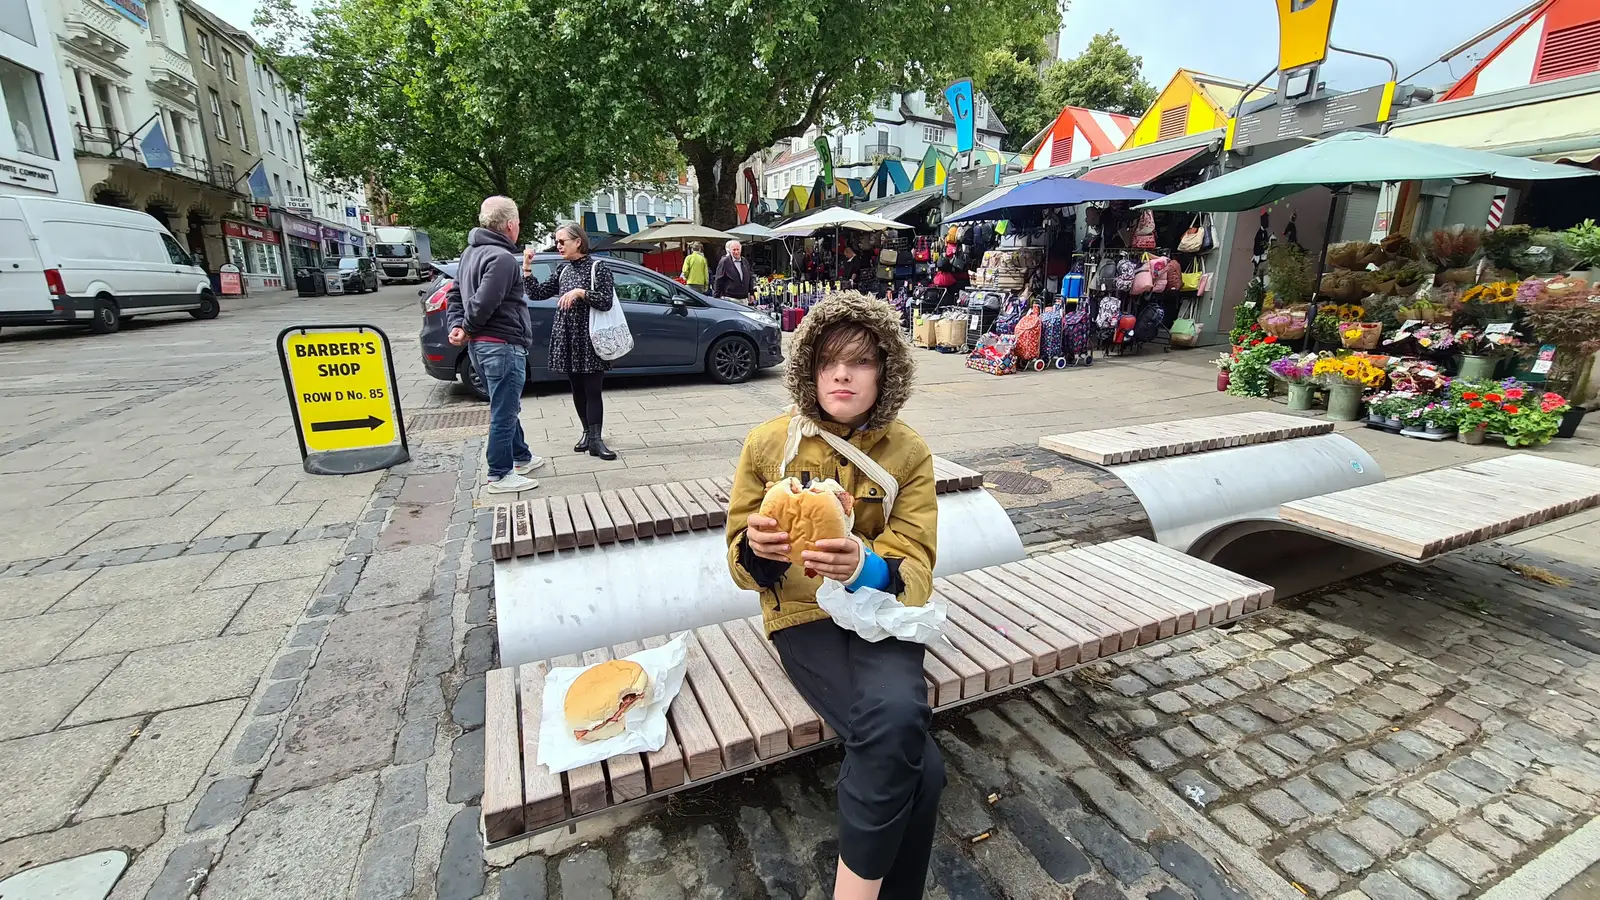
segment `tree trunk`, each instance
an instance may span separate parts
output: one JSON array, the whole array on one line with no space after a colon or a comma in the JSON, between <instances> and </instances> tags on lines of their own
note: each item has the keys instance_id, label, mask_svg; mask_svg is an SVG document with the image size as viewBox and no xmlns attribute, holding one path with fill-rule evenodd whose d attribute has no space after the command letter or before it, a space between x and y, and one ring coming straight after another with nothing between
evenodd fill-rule
<instances>
[{"instance_id":1,"label":"tree trunk","mask_svg":"<svg viewBox=\"0 0 1600 900\"><path fill-rule=\"evenodd\" d=\"M741 161L728 152L717 154L706 151L688 157L695 170L699 193L698 203L701 223L707 227L723 230L737 226L736 192L739 179ZM716 164L720 159L721 165L719 179Z\"/></svg>"}]
</instances>

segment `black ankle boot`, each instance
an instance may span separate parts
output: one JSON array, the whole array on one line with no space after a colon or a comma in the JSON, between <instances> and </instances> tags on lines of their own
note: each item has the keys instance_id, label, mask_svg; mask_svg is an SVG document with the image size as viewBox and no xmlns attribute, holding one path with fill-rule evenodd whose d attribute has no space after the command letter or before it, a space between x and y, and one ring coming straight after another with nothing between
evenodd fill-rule
<instances>
[{"instance_id":1,"label":"black ankle boot","mask_svg":"<svg viewBox=\"0 0 1600 900\"><path fill-rule=\"evenodd\" d=\"M589 445L589 431L588 426L585 426L584 434L575 445L573 449L575 453L584 453L588 451Z\"/></svg>"},{"instance_id":2,"label":"black ankle boot","mask_svg":"<svg viewBox=\"0 0 1600 900\"><path fill-rule=\"evenodd\" d=\"M588 451L591 455L608 461L617 459L617 454L606 445L601 435L601 426L590 426L586 435Z\"/></svg>"}]
</instances>

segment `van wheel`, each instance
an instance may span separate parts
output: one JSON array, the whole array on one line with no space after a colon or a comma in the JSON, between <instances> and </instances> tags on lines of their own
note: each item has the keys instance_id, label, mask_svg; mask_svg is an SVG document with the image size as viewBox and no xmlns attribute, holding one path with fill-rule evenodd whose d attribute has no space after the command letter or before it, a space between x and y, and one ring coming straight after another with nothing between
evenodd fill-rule
<instances>
[{"instance_id":1,"label":"van wheel","mask_svg":"<svg viewBox=\"0 0 1600 900\"><path fill-rule=\"evenodd\" d=\"M218 302L212 294L206 293L201 295L200 307L188 313L197 320L207 320L216 318L220 311Z\"/></svg>"},{"instance_id":2,"label":"van wheel","mask_svg":"<svg viewBox=\"0 0 1600 900\"><path fill-rule=\"evenodd\" d=\"M97 334L107 334L114 333L120 329L121 319L117 305L109 296L102 295L96 298L94 309L94 317L90 325L90 330Z\"/></svg>"}]
</instances>

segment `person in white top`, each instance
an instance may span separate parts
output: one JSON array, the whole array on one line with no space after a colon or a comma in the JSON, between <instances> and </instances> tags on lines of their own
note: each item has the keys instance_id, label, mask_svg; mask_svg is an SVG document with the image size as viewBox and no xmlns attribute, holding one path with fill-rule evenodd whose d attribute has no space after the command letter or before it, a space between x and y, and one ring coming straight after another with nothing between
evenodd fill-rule
<instances>
[{"instance_id":1,"label":"person in white top","mask_svg":"<svg viewBox=\"0 0 1600 900\"><path fill-rule=\"evenodd\" d=\"M742 244L736 240L731 240L726 243L727 253L718 263L712 284L714 296L732 299L747 300L754 291L754 272L749 261L742 259Z\"/></svg>"}]
</instances>

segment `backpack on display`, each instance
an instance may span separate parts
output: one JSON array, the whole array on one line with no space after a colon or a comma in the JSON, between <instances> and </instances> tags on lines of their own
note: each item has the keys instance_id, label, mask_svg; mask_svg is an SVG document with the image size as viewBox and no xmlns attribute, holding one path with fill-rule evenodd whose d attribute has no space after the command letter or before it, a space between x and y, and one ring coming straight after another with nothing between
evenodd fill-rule
<instances>
[{"instance_id":1,"label":"backpack on display","mask_svg":"<svg viewBox=\"0 0 1600 900\"><path fill-rule=\"evenodd\" d=\"M1171 261L1164 257L1156 257L1148 262L1151 278L1151 284L1149 291L1153 293L1164 293L1167 288L1168 282L1167 272L1171 265Z\"/></svg>"},{"instance_id":2,"label":"backpack on display","mask_svg":"<svg viewBox=\"0 0 1600 900\"><path fill-rule=\"evenodd\" d=\"M919 236L916 240L912 254L914 262L928 262L931 258L931 251L932 245L930 236Z\"/></svg>"},{"instance_id":3,"label":"backpack on display","mask_svg":"<svg viewBox=\"0 0 1600 900\"><path fill-rule=\"evenodd\" d=\"M1132 291L1138 267L1132 260L1125 258L1116 263L1116 275L1112 287L1118 292L1127 292Z\"/></svg>"},{"instance_id":4,"label":"backpack on display","mask_svg":"<svg viewBox=\"0 0 1600 900\"><path fill-rule=\"evenodd\" d=\"M1158 334L1164 323L1165 311L1161 303L1151 303L1138 314L1136 323L1133 328L1133 339L1139 343L1144 343L1154 339Z\"/></svg>"},{"instance_id":5,"label":"backpack on display","mask_svg":"<svg viewBox=\"0 0 1600 900\"><path fill-rule=\"evenodd\" d=\"M1166 286L1168 290L1175 292L1182 290L1184 285L1183 271L1176 259L1168 258L1166 270Z\"/></svg>"},{"instance_id":6,"label":"backpack on display","mask_svg":"<svg viewBox=\"0 0 1600 900\"><path fill-rule=\"evenodd\" d=\"M1095 324L1097 328L1105 330L1114 329L1121 314L1121 304L1117 297L1107 297L1102 300L1095 318Z\"/></svg>"},{"instance_id":7,"label":"backpack on display","mask_svg":"<svg viewBox=\"0 0 1600 900\"><path fill-rule=\"evenodd\" d=\"M1141 296L1149 294L1153 288L1153 276L1151 264L1147 262L1140 265L1135 271L1130 292L1132 296Z\"/></svg>"}]
</instances>

